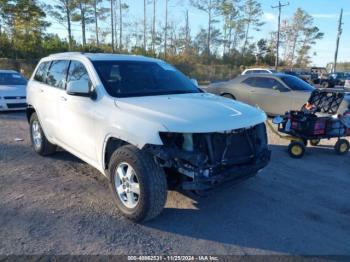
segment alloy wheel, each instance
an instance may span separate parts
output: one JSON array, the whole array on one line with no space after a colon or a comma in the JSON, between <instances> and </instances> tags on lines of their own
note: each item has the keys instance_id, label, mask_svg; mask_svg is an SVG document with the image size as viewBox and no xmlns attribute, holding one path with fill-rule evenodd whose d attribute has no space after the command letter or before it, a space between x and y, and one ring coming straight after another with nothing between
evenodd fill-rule
<instances>
[{"instance_id":1,"label":"alloy wheel","mask_svg":"<svg viewBox=\"0 0 350 262\"><path fill-rule=\"evenodd\" d=\"M130 164L125 162L121 162L117 167L115 173L115 188L118 196L120 200L124 206L131 209L136 207L139 201L140 195L140 186L137 177L136 173Z\"/></svg>"}]
</instances>

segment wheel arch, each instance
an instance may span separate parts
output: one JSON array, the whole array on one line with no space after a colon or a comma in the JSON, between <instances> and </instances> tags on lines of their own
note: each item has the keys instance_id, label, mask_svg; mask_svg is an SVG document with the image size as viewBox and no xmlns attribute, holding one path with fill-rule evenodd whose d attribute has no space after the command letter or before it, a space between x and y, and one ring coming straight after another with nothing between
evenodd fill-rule
<instances>
[{"instance_id":1,"label":"wheel arch","mask_svg":"<svg viewBox=\"0 0 350 262\"><path fill-rule=\"evenodd\" d=\"M35 107L33 107L30 105L28 105L26 109L26 115L28 123L29 123L30 119L32 115L32 114L36 112L34 108Z\"/></svg>"},{"instance_id":2,"label":"wheel arch","mask_svg":"<svg viewBox=\"0 0 350 262\"><path fill-rule=\"evenodd\" d=\"M125 145L130 145L130 143L123 140L119 138L117 138L113 136L110 136L106 138L103 149L103 168L104 170L108 169L109 162L114 151L121 147Z\"/></svg>"},{"instance_id":3,"label":"wheel arch","mask_svg":"<svg viewBox=\"0 0 350 262\"><path fill-rule=\"evenodd\" d=\"M219 95L225 97L226 94L226 96L230 96L233 98L231 99L237 100L235 96L231 93L225 92L224 92Z\"/></svg>"}]
</instances>

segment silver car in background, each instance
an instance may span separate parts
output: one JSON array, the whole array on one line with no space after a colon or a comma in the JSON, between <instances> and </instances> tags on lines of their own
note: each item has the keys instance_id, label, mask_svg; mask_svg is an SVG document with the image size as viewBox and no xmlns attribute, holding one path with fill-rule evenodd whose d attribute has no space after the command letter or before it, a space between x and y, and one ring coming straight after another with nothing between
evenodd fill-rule
<instances>
[{"instance_id":1,"label":"silver car in background","mask_svg":"<svg viewBox=\"0 0 350 262\"><path fill-rule=\"evenodd\" d=\"M297 77L289 75L276 73L278 74L252 74L240 76L230 81L213 84L206 88L206 91L215 94L229 98L238 100L251 105L259 107L269 115L278 115L283 114L287 111L292 110L299 110L307 101L314 87Z\"/></svg>"},{"instance_id":2,"label":"silver car in background","mask_svg":"<svg viewBox=\"0 0 350 262\"><path fill-rule=\"evenodd\" d=\"M27 104L26 103L26 89L27 81L21 74L16 71L12 70L0 70L0 111L5 111L22 110L26 109Z\"/></svg>"}]
</instances>

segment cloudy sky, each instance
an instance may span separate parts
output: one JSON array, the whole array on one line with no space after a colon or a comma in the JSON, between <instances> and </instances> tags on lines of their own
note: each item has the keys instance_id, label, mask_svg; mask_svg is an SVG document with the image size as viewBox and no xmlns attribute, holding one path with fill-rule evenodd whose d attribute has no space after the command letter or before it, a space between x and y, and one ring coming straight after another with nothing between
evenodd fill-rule
<instances>
[{"instance_id":1,"label":"cloudy sky","mask_svg":"<svg viewBox=\"0 0 350 262\"><path fill-rule=\"evenodd\" d=\"M344 8L343 24L343 30L338 57L338 61L350 61L350 0L339 0L335 1L323 0L289 0L290 6L283 8L282 19L290 18L298 7L301 7L314 17L315 25L319 27L321 31L325 34L324 38L318 42L312 50L313 56L313 64L319 66L326 66L326 64L334 60L335 44L337 32L337 26L339 17L340 9ZM193 36L202 27L206 27L207 21L206 14L187 5L188 0L169 0L169 19L177 24L183 23L185 10L189 8L191 26ZM268 38L271 31L277 29L277 9L272 9L271 6L279 4L277 0L260 0L264 13L263 19L266 23L260 32L253 32L252 35L255 39ZM125 20L142 19L143 15L143 0L123 0L131 7ZM158 0L157 7L158 18L163 24L165 19L163 16L165 5L165 0ZM58 24L54 23L48 31L52 33L58 33L63 36L66 34L63 27ZM78 23L73 26L74 33L76 38L80 40L80 28ZM147 9L150 15L152 11L152 6L150 4ZM54 3L55 0L48 0L49 3ZM289 1L280 1L284 3Z\"/></svg>"}]
</instances>

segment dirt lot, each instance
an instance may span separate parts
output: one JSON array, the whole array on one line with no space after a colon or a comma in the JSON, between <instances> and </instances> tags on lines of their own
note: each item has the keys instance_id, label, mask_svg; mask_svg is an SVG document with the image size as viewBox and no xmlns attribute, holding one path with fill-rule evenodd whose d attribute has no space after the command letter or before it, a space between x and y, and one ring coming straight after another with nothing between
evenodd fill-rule
<instances>
[{"instance_id":1,"label":"dirt lot","mask_svg":"<svg viewBox=\"0 0 350 262\"><path fill-rule=\"evenodd\" d=\"M199 254L334 254L350 254L350 156L336 156L330 146L324 145L314 148L309 147L303 160L293 160L287 156L285 142L270 134L271 148L273 152L271 164L257 176L239 185L227 185L211 192L208 197L200 198L191 197L179 192L169 192L165 210L157 219L140 225L131 223L120 215L113 205L107 182L96 170L66 152L60 152L51 157L45 158L36 155L30 147L27 124L23 113L8 113L0 115L0 254ZM17 143L14 138L24 138Z\"/></svg>"}]
</instances>

